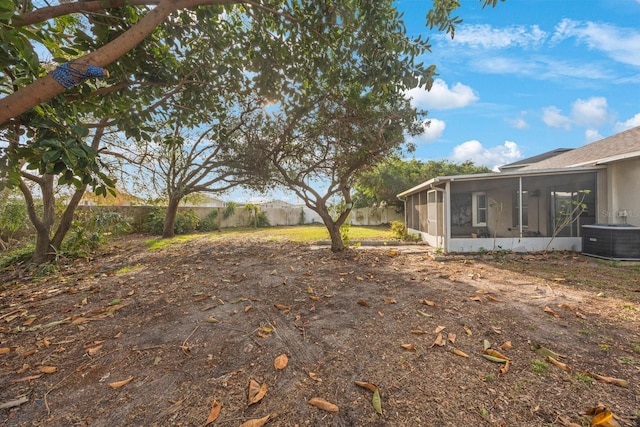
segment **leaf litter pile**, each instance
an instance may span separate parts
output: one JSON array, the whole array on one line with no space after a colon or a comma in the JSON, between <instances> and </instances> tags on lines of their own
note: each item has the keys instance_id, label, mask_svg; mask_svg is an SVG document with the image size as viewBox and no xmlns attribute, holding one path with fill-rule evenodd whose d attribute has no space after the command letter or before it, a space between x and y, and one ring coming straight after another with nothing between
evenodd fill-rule
<instances>
[{"instance_id":1,"label":"leaf litter pile","mask_svg":"<svg viewBox=\"0 0 640 427\"><path fill-rule=\"evenodd\" d=\"M507 261L468 258L436 262L426 250L381 247L353 249L340 254L298 243L230 238L215 240L205 237L150 251L139 237L130 237L89 260L79 260L60 268L56 275L38 279L16 270L2 273L0 292L0 424L7 426L568 426L640 426L640 318L638 266L615 266L573 254L558 255L552 260L562 265L549 277L549 256L514 255ZM590 289L579 289L580 277L590 278ZM606 271L628 275L623 279L607 275ZM616 294L607 293L614 281ZM592 288L600 276L600 290Z\"/></svg>"}]
</instances>

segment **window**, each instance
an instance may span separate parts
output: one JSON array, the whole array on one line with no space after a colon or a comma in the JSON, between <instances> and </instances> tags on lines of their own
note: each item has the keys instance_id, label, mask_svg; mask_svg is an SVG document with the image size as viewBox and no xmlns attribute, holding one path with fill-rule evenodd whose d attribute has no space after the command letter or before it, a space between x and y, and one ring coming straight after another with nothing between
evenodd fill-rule
<instances>
[{"instance_id":1,"label":"window","mask_svg":"<svg viewBox=\"0 0 640 427\"><path fill-rule=\"evenodd\" d=\"M520 218L519 208L520 204L520 191L516 190L513 197L513 227L518 227L520 226L519 222ZM523 228L528 228L528 203L529 191L522 191L522 223Z\"/></svg>"},{"instance_id":2,"label":"window","mask_svg":"<svg viewBox=\"0 0 640 427\"><path fill-rule=\"evenodd\" d=\"M487 200L486 193L482 192L473 192L472 195L472 225L475 227L487 227Z\"/></svg>"}]
</instances>

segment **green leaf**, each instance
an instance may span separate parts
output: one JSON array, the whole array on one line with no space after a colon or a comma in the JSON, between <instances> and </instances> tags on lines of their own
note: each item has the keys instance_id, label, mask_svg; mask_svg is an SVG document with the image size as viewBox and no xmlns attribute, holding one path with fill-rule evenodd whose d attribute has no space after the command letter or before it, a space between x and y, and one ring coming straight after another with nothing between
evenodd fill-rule
<instances>
[{"instance_id":1,"label":"green leaf","mask_svg":"<svg viewBox=\"0 0 640 427\"><path fill-rule=\"evenodd\" d=\"M377 413L381 415L383 414L383 412L381 404L381 400L379 390L377 387L373 393L372 402L372 404Z\"/></svg>"}]
</instances>

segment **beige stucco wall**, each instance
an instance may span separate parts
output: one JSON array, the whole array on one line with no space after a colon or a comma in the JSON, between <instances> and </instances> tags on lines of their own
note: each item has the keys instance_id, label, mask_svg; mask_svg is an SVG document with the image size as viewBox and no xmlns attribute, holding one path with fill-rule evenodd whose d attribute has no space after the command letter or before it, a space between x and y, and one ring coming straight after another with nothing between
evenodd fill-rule
<instances>
[{"instance_id":1,"label":"beige stucco wall","mask_svg":"<svg viewBox=\"0 0 640 427\"><path fill-rule=\"evenodd\" d=\"M626 223L634 225L640 226L640 158L617 162L609 165L607 172L607 205L599 213L599 218L601 223L624 223L624 217L618 216L621 211L627 211Z\"/></svg>"}]
</instances>

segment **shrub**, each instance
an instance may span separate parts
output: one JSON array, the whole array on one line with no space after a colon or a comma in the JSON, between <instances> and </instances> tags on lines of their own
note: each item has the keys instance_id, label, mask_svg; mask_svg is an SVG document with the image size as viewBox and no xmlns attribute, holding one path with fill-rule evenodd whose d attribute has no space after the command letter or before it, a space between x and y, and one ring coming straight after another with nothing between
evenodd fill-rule
<instances>
[{"instance_id":1,"label":"shrub","mask_svg":"<svg viewBox=\"0 0 640 427\"><path fill-rule=\"evenodd\" d=\"M219 230L218 225L218 209L213 209L205 218L201 220L199 229L204 232L217 231Z\"/></svg>"},{"instance_id":2,"label":"shrub","mask_svg":"<svg viewBox=\"0 0 640 427\"><path fill-rule=\"evenodd\" d=\"M403 221L392 221L391 224L391 230L393 234L394 237L401 240L405 239L408 235L408 234L407 230Z\"/></svg>"},{"instance_id":3,"label":"shrub","mask_svg":"<svg viewBox=\"0 0 640 427\"><path fill-rule=\"evenodd\" d=\"M270 227L270 222L265 212L261 211L257 212L257 227Z\"/></svg>"},{"instance_id":4,"label":"shrub","mask_svg":"<svg viewBox=\"0 0 640 427\"><path fill-rule=\"evenodd\" d=\"M164 225L164 219L166 215L166 209L161 208L157 207L153 207L147 212L145 221L144 222L141 231L144 232L156 235L161 235L163 231Z\"/></svg>"},{"instance_id":5,"label":"shrub","mask_svg":"<svg viewBox=\"0 0 640 427\"><path fill-rule=\"evenodd\" d=\"M185 212L178 212L175 219L174 230L175 234L186 234L194 232L199 226L200 220L197 214L193 210L189 210Z\"/></svg>"},{"instance_id":6,"label":"shrub","mask_svg":"<svg viewBox=\"0 0 640 427\"><path fill-rule=\"evenodd\" d=\"M79 211L76 215L76 219L72 222L72 227L67 237L64 241L62 247L64 253L71 256L86 256L89 251L97 248L106 242L107 235L117 236L131 232L131 226L119 212L100 212L93 214L89 211Z\"/></svg>"}]
</instances>

